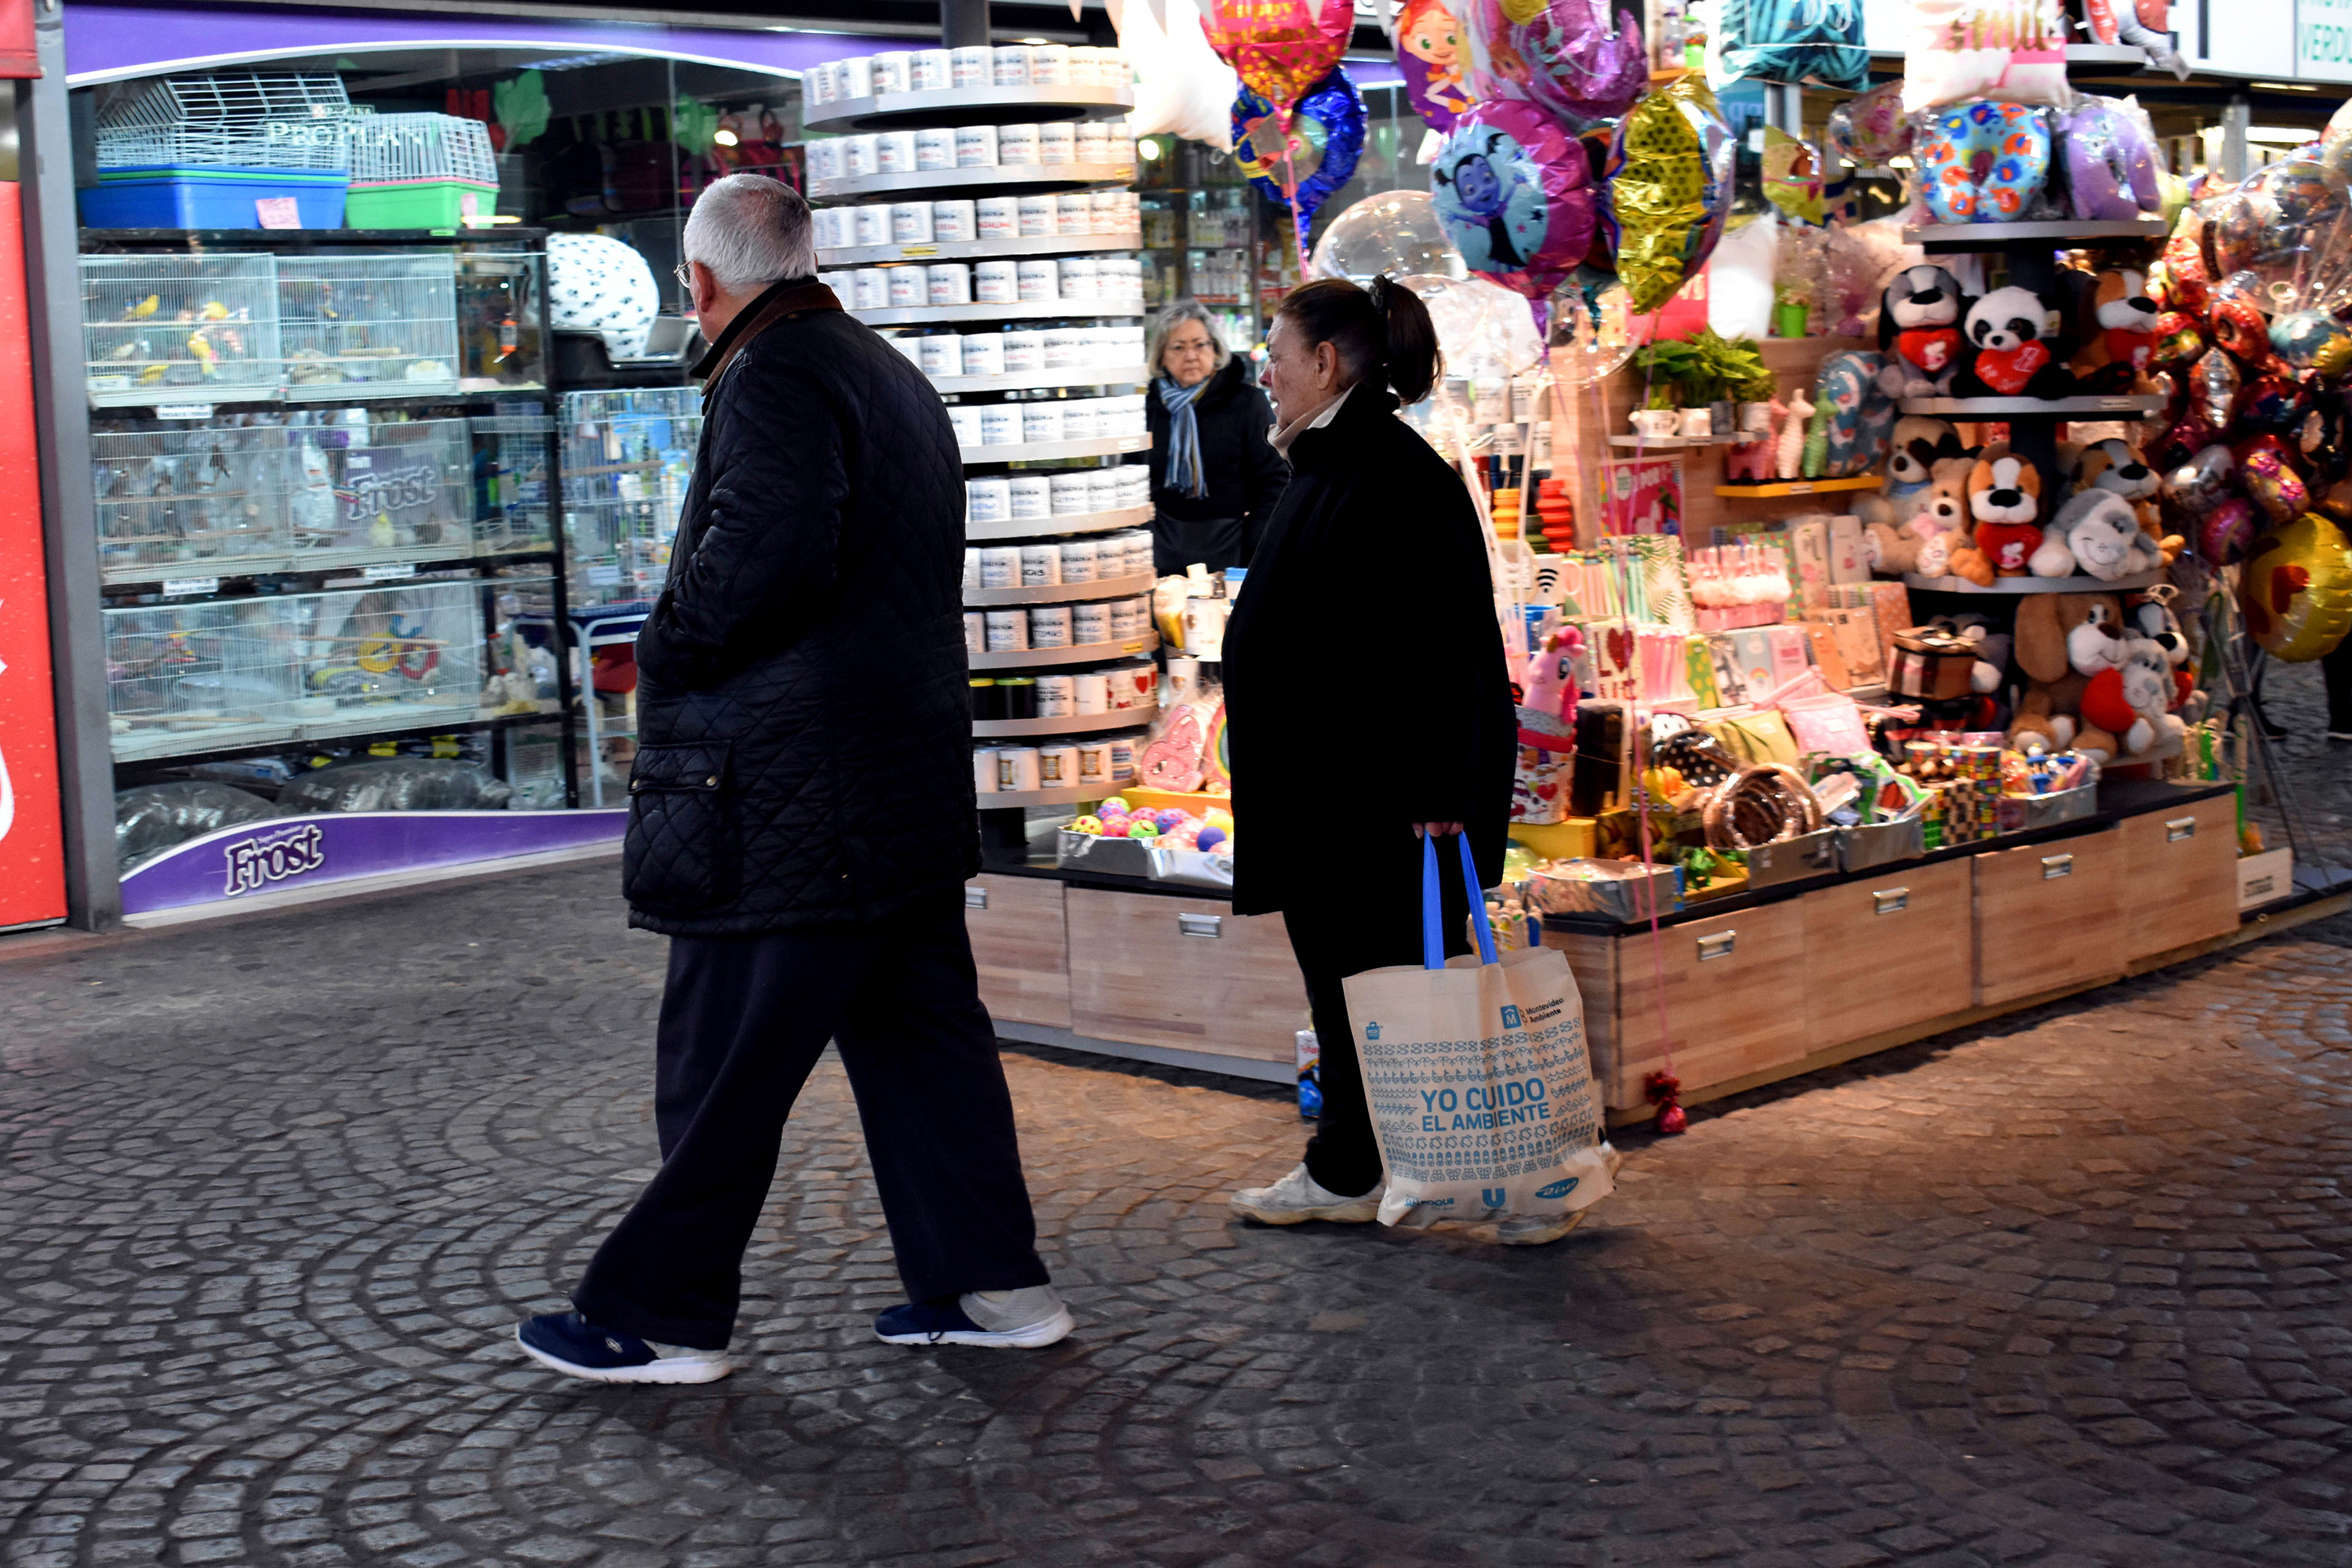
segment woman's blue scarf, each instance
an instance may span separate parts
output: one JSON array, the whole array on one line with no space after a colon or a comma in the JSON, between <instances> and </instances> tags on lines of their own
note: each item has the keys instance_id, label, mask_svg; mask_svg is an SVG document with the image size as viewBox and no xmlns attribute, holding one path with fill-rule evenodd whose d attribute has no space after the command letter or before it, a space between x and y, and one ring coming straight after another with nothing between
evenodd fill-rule
<instances>
[{"instance_id":1,"label":"woman's blue scarf","mask_svg":"<svg viewBox=\"0 0 2352 1568\"><path fill-rule=\"evenodd\" d=\"M1187 389L1165 375L1155 379L1159 396L1171 421L1166 476L1167 486L1183 495L1197 499L1207 493L1200 446L1195 404L1200 396L1216 378L1213 374Z\"/></svg>"}]
</instances>

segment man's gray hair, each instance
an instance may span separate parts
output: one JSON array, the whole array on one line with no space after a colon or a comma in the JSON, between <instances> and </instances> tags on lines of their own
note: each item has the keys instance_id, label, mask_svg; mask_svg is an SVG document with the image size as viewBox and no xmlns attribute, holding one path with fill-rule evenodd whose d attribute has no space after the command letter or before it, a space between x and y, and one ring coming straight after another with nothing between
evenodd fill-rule
<instances>
[{"instance_id":1,"label":"man's gray hair","mask_svg":"<svg viewBox=\"0 0 2352 1568\"><path fill-rule=\"evenodd\" d=\"M683 249L687 260L704 264L722 287L738 291L788 279L812 276L816 271L811 211L805 199L783 182L757 174L734 174L713 182L696 200L684 228Z\"/></svg>"},{"instance_id":2,"label":"man's gray hair","mask_svg":"<svg viewBox=\"0 0 2352 1568\"><path fill-rule=\"evenodd\" d=\"M1232 356L1217 324L1206 308L1194 299L1185 298L1172 301L1156 313L1152 320L1148 344L1148 363L1153 374L1166 374L1162 360L1170 339L1180 327L1192 321L1202 323L1214 354L1214 370L1222 371Z\"/></svg>"}]
</instances>

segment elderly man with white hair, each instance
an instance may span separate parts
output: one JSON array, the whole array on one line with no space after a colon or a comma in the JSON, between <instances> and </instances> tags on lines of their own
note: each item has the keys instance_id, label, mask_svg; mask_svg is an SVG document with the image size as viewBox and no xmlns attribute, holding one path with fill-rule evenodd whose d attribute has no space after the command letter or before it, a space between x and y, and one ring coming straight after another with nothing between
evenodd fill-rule
<instances>
[{"instance_id":1,"label":"elderly man with white hair","mask_svg":"<svg viewBox=\"0 0 2352 1568\"><path fill-rule=\"evenodd\" d=\"M573 1377L613 1383L698 1384L728 1374L744 1253L774 1178L785 1116L826 1043L835 1041L856 1098L908 1301L874 1320L885 1342L1029 1347L1055 1342L1073 1326L1038 1258L1007 1089L964 928L962 884L979 867L961 586L964 497L959 445L936 392L918 371L815 281L809 206L786 184L747 173L717 181L698 197L684 231L685 275L711 349L701 363L705 423L666 584L637 641L640 744L631 780L623 876L632 924L672 938L657 1037L656 1113L663 1164L588 1265L568 1311L527 1319L516 1337L531 1358Z\"/></svg>"}]
</instances>

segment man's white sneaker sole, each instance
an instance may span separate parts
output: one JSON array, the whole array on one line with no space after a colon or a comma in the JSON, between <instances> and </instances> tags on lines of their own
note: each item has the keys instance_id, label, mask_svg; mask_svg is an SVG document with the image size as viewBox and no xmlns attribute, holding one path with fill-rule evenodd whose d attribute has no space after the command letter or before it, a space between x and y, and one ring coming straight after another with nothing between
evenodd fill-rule
<instances>
[{"instance_id":1,"label":"man's white sneaker sole","mask_svg":"<svg viewBox=\"0 0 2352 1568\"><path fill-rule=\"evenodd\" d=\"M1076 1321L1065 1306L1049 1318L1031 1325L1006 1331L921 1331L900 1334L876 1333L877 1340L887 1343L908 1345L949 1344L997 1348L1040 1348L1058 1342L1073 1331Z\"/></svg>"},{"instance_id":2,"label":"man's white sneaker sole","mask_svg":"<svg viewBox=\"0 0 2352 1568\"><path fill-rule=\"evenodd\" d=\"M1368 1223L1378 1219L1381 1194L1376 1193L1339 1204L1300 1208L1261 1206L1244 1193L1234 1194L1230 1203L1234 1213L1266 1225L1281 1226L1316 1220L1341 1223Z\"/></svg>"},{"instance_id":3,"label":"man's white sneaker sole","mask_svg":"<svg viewBox=\"0 0 2352 1568\"><path fill-rule=\"evenodd\" d=\"M1559 1240L1580 1226L1591 1211L1587 1209L1580 1209L1563 1215L1556 1222L1542 1225L1514 1227L1507 1223L1474 1228L1471 1234L1477 1240L1501 1246L1540 1246Z\"/></svg>"},{"instance_id":4,"label":"man's white sneaker sole","mask_svg":"<svg viewBox=\"0 0 2352 1568\"><path fill-rule=\"evenodd\" d=\"M643 1365L606 1368L594 1368L572 1363L527 1343L518 1331L516 1342L530 1358L552 1370L573 1378L598 1383L646 1384L690 1384L709 1383L726 1377L735 1369L731 1362L724 1358L679 1357L663 1358Z\"/></svg>"}]
</instances>

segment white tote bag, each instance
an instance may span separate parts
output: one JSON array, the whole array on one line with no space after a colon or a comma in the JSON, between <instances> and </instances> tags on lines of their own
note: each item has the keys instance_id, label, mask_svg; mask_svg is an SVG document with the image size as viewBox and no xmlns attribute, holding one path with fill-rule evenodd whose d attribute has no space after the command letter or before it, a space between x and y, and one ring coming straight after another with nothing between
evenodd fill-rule
<instances>
[{"instance_id":1,"label":"white tote bag","mask_svg":"<svg viewBox=\"0 0 2352 1568\"><path fill-rule=\"evenodd\" d=\"M1458 840L1480 953L1444 961L1434 841L1423 840L1423 965L1378 968L1345 979L1345 994L1388 1182L1379 1218L1392 1226L1412 1210L1414 1222L1555 1216L1587 1206L1612 1192L1601 1111L1585 1041L1580 994L1562 953L1544 947L1496 953L1467 838Z\"/></svg>"}]
</instances>

